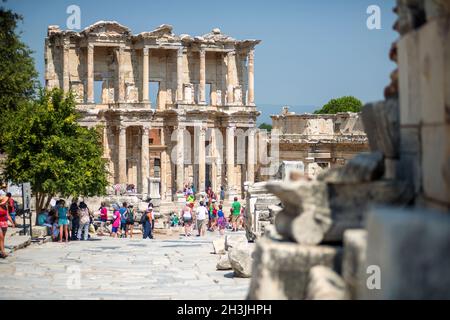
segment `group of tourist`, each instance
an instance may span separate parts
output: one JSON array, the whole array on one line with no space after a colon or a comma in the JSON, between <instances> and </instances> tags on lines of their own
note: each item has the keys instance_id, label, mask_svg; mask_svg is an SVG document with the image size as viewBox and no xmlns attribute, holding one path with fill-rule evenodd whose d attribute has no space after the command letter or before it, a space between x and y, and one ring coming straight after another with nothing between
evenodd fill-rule
<instances>
[{"instance_id":1,"label":"group of tourist","mask_svg":"<svg viewBox=\"0 0 450 320\"><path fill-rule=\"evenodd\" d=\"M66 207L64 198L56 201L54 205L49 208L49 210L41 212L38 216L37 224L39 225L48 227L49 234L52 236L53 241L64 242L79 240L88 240L90 231L93 227L92 225L94 217L92 212L88 207L85 202L81 201L79 204L76 199L73 200L69 208Z\"/></svg>"},{"instance_id":2,"label":"group of tourist","mask_svg":"<svg viewBox=\"0 0 450 320\"><path fill-rule=\"evenodd\" d=\"M38 225L47 226L54 241L62 242L72 240L89 240L89 232L96 232L93 213L84 202L78 203L75 198L69 208L65 207L65 201L61 199L56 202L55 206L50 209L49 212L42 212L38 217ZM111 205L113 209L111 224L111 231L107 228L109 219L108 214L108 209L105 202L102 202L99 209L100 225L98 229L98 235L103 236L107 234L115 238L132 238L137 215L137 209L133 205L129 205L125 202L120 205L115 203ZM148 238L153 239L152 230L154 227L153 204L149 203L147 210L143 213L140 222L142 225L144 239Z\"/></svg>"},{"instance_id":3,"label":"group of tourist","mask_svg":"<svg viewBox=\"0 0 450 320\"><path fill-rule=\"evenodd\" d=\"M218 202L217 195L213 192L211 187L208 188L204 196L200 201L196 209L194 211L195 203L195 197L192 188L186 186L184 190L184 194L186 198L186 203L181 211L179 219L176 216L176 222L181 221L184 227L186 237L191 236L193 227L197 229L198 233L197 236L204 236L206 231L207 230L211 232L218 230L221 235L223 235L226 228L230 226L232 231L237 231L240 227L244 228L244 217L245 207L240 204L237 197L235 197L230 209L230 213L228 217L226 215L223 207L225 196L224 188L221 186L220 195L220 199ZM175 225L175 215L172 215L171 225Z\"/></svg>"}]
</instances>

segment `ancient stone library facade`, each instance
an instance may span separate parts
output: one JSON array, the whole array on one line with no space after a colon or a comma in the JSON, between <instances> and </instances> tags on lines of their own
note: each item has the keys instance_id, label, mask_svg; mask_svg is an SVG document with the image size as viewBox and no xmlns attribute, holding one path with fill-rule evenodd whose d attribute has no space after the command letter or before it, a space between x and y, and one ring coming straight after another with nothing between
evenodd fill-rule
<instances>
[{"instance_id":1,"label":"ancient stone library facade","mask_svg":"<svg viewBox=\"0 0 450 320\"><path fill-rule=\"evenodd\" d=\"M60 30L58 26L49 26L45 43L46 85L49 89L57 87L76 93L77 108L81 114L81 124L90 127L98 126L102 130L104 155L108 162L111 185L120 184L134 185L139 194L160 194L162 199L170 200L188 183L193 183L199 192L210 186L217 192L224 185L230 195L240 193L244 181L255 181L254 161L238 163L236 151L236 130L245 132L245 155L238 156L253 159L255 144L254 130L258 113L254 101L254 50L259 40L236 40L215 29L203 36L175 35L170 25L163 25L152 31L133 35L128 28L116 22L100 21L79 32Z\"/></svg>"}]
</instances>

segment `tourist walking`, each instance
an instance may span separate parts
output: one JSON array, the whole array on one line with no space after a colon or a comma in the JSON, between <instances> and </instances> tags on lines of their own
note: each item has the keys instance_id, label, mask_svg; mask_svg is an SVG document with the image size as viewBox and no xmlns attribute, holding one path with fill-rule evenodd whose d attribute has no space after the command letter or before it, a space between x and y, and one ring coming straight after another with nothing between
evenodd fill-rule
<instances>
[{"instance_id":1,"label":"tourist walking","mask_svg":"<svg viewBox=\"0 0 450 320\"><path fill-rule=\"evenodd\" d=\"M127 219L128 207L126 202L123 202L122 206L119 210L121 218L120 223L120 236L121 238L125 237L126 239L127 235Z\"/></svg>"},{"instance_id":2,"label":"tourist walking","mask_svg":"<svg viewBox=\"0 0 450 320\"><path fill-rule=\"evenodd\" d=\"M193 219L192 214L192 208L186 203L183 209L182 210L182 218L184 223L185 235L186 237L191 236L191 227Z\"/></svg>"},{"instance_id":3,"label":"tourist walking","mask_svg":"<svg viewBox=\"0 0 450 320\"><path fill-rule=\"evenodd\" d=\"M217 213L216 200L213 198L210 204L209 211L211 220L211 224L210 229L211 227L211 231L215 231L217 224Z\"/></svg>"},{"instance_id":4,"label":"tourist walking","mask_svg":"<svg viewBox=\"0 0 450 320\"><path fill-rule=\"evenodd\" d=\"M90 216L89 211L86 204L83 202L81 202L79 208L79 212L80 226L78 230L78 237L77 235L78 240L88 240L89 232L90 220Z\"/></svg>"},{"instance_id":5,"label":"tourist walking","mask_svg":"<svg viewBox=\"0 0 450 320\"><path fill-rule=\"evenodd\" d=\"M241 205L237 197L234 197L234 201L232 204L231 213L232 231L238 231L238 222L241 212Z\"/></svg>"},{"instance_id":6,"label":"tourist walking","mask_svg":"<svg viewBox=\"0 0 450 320\"><path fill-rule=\"evenodd\" d=\"M135 220L136 207L135 209L132 204L128 208L126 226L127 224L127 228L126 232L128 232L130 236L131 239L133 235L134 224Z\"/></svg>"},{"instance_id":7,"label":"tourist walking","mask_svg":"<svg viewBox=\"0 0 450 320\"><path fill-rule=\"evenodd\" d=\"M69 238L69 229L68 208L65 207L65 200L61 199L57 202L56 208L57 207L58 220L59 230L59 241L60 243L64 240L62 239L65 238L65 242L68 242Z\"/></svg>"},{"instance_id":8,"label":"tourist walking","mask_svg":"<svg viewBox=\"0 0 450 320\"><path fill-rule=\"evenodd\" d=\"M223 206L221 205L219 205L219 209L217 214L218 216L218 221L217 221L220 234L223 235L224 235L225 229L227 226L227 221L224 214L223 210Z\"/></svg>"},{"instance_id":9,"label":"tourist walking","mask_svg":"<svg viewBox=\"0 0 450 320\"><path fill-rule=\"evenodd\" d=\"M80 225L79 208L77 202L78 198L74 198L69 209L69 216L70 214L72 224L71 229L71 240L77 240L78 238L78 232Z\"/></svg>"},{"instance_id":10,"label":"tourist walking","mask_svg":"<svg viewBox=\"0 0 450 320\"><path fill-rule=\"evenodd\" d=\"M143 222L143 239L148 239L146 238L153 239L152 231L153 213L153 207L149 207L145 213L144 212L145 216Z\"/></svg>"},{"instance_id":11,"label":"tourist walking","mask_svg":"<svg viewBox=\"0 0 450 320\"><path fill-rule=\"evenodd\" d=\"M8 226L8 221L11 222L13 228L15 226L14 222L9 214L8 209L8 198L3 196L1 197L0 198L0 258L5 258L8 256L5 251L5 237L7 232Z\"/></svg>"},{"instance_id":12,"label":"tourist walking","mask_svg":"<svg viewBox=\"0 0 450 320\"><path fill-rule=\"evenodd\" d=\"M104 230L107 230L106 226L108 218L108 210L107 210L105 202L102 202L100 208L99 207L100 215L100 222L101 220L100 229L100 235L103 236L104 234Z\"/></svg>"},{"instance_id":13,"label":"tourist walking","mask_svg":"<svg viewBox=\"0 0 450 320\"><path fill-rule=\"evenodd\" d=\"M9 214L11 218L14 223L16 222L16 201L12 198L12 194L9 192L5 194L8 199L8 208Z\"/></svg>"},{"instance_id":14,"label":"tourist walking","mask_svg":"<svg viewBox=\"0 0 450 320\"><path fill-rule=\"evenodd\" d=\"M111 236L115 238L117 238L118 229L119 229L121 221L121 217L118 205L117 204L113 204L113 219Z\"/></svg>"},{"instance_id":15,"label":"tourist walking","mask_svg":"<svg viewBox=\"0 0 450 320\"><path fill-rule=\"evenodd\" d=\"M207 217L208 211L204 205L203 201L200 201L200 204L196 211L196 221L198 233L197 237L198 236L204 236L205 234L206 219Z\"/></svg>"}]
</instances>

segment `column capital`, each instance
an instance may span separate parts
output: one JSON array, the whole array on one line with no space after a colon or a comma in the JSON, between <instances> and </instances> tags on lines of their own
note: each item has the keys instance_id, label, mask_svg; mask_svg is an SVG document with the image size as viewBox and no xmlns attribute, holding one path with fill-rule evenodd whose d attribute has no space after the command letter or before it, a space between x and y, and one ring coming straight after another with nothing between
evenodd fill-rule
<instances>
[{"instance_id":1,"label":"column capital","mask_svg":"<svg viewBox=\"0 0 450 320\"><path fill-rule=\"evenodd\" d=\"M148 55L149 53L149 48L148 47L144 47L143 49L143 53L144 55Z\"/></svg>"},{"instance_id":2,"label":"column capital","mask_svg":"<svg viewBox=\"0 0 450 320\"><path fill-rule=\"evenodd\" d=\"M179 47L177 50L177 55L178 57L182 57L184 53L185 48L183 47Z\"/></svg>"},{"instance_id":3,"label":"column capital","mask_svg":"<svg viewBox=\"0 0 450 320\"><path fill-rule=\"evenodd\" d=\"M87 47L89 50L93 50L94 48L94 44L92 43L88 43Z\"/></svg>"},{"instance_id":4,"label":"column capital","mask_svg":"<svg viewBox=\"0 0 450 320\"><path fill-rule=\"evenodd\" d=\"M205 57L206 55L206 48L200 48L199 53L201 57Z\"/></svg>"},{"instance_id":5,"label":"column capital","mask_svg":"<svg viewBox=\"0 0 450 320\"><path fill-rule=\"evenodd\" d=\"M151 126L142 126L142 134L145 135L149 135L150 127Z\"/></svg>"},{"instance_id":6,"label":"column capital","mask_svg":"<svg viewBox=\"0 0 450 320\"><path fill-rule=\"evenodd\" d=\"M120 134L125 134L126 132L127 126L125 125L121 125L118 127Z\"/></svg>"}]
</instances>

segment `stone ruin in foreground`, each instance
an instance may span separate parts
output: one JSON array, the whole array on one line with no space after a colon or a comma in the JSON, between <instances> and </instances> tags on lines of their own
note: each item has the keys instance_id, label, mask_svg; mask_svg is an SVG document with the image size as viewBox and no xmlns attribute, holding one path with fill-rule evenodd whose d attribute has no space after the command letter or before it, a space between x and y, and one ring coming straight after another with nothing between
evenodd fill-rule
<instances>
[{"instance_id":1,"label":"stone ruin in foreground","mask_svg":"<svg viewBox=\"0 0 450 320\"><path fill-rule=\"evenodd\" d=\"M386 101L365 105L362 116L372 153L358 155L341 168L333 168L320 174L316 179L309 181L301 174L292 171L287 181L272 181L248 186L250 192L271 195L274 202L281 201L281 208L262 202L251 203L252 208L266 205L272 226L267 226L263 236L257 239L253 255L252 279L248 299L450 299L450 49L450 1L398 0L395 10L399 18L394 27L401 35L390 51L390 58L398 64L398 69L391 74L391 83L385 90ZM249 240L255 240L256 235L248 230Z\"/></svg>"}]
</instances>

